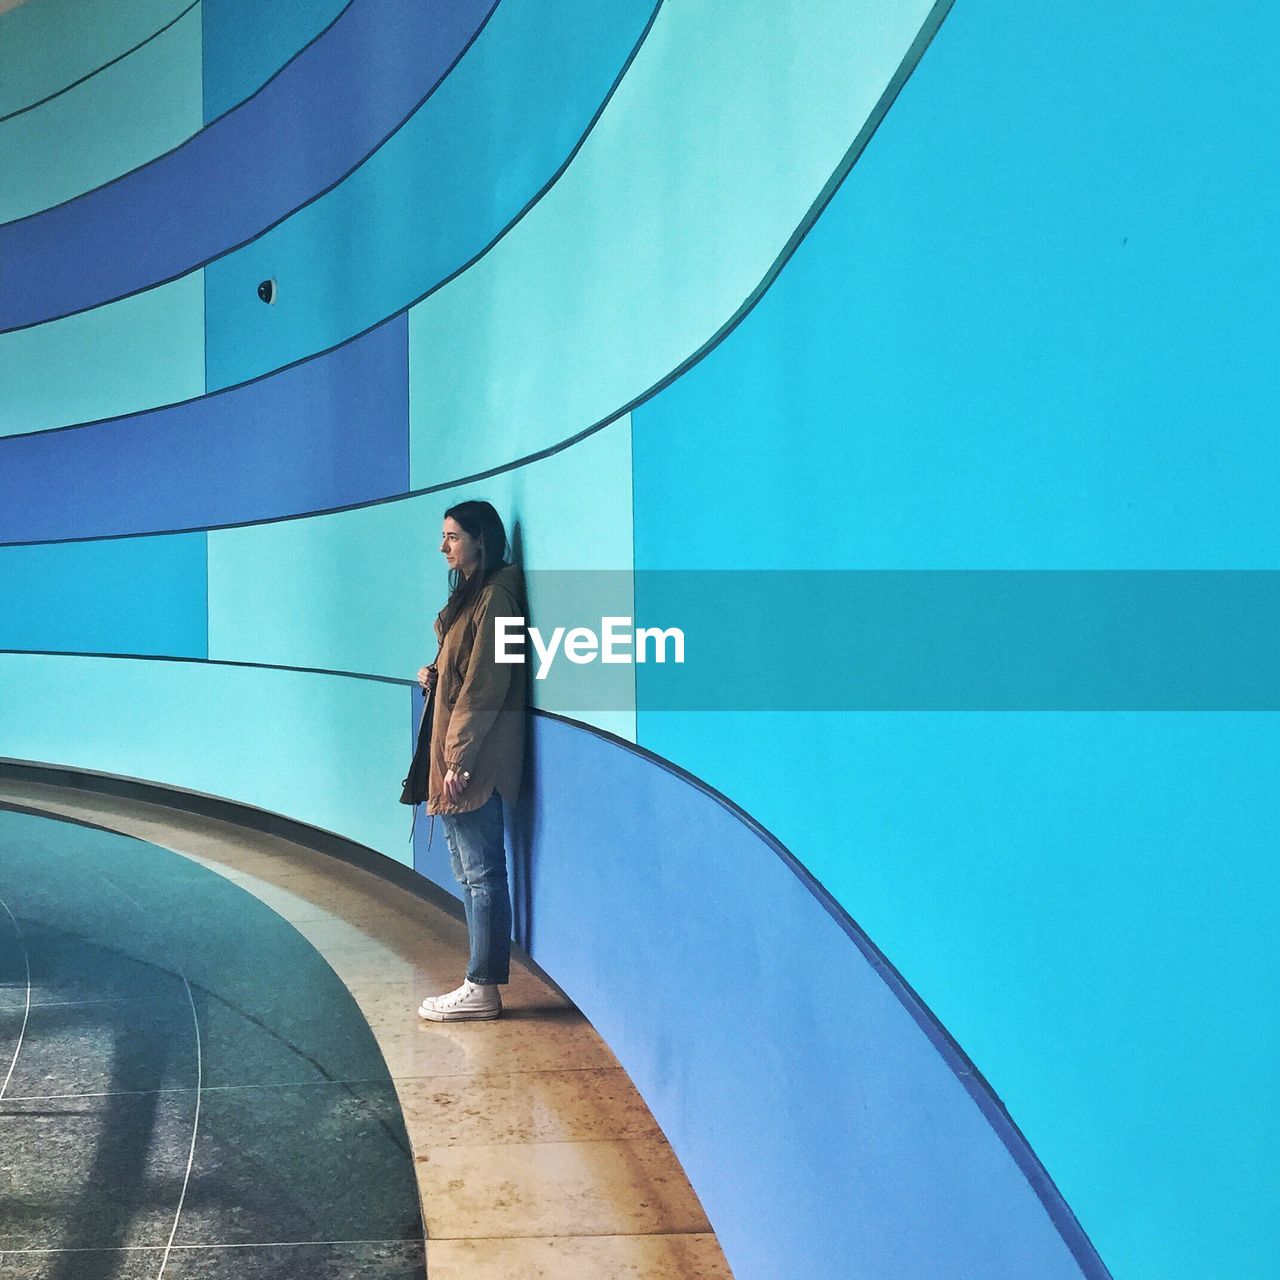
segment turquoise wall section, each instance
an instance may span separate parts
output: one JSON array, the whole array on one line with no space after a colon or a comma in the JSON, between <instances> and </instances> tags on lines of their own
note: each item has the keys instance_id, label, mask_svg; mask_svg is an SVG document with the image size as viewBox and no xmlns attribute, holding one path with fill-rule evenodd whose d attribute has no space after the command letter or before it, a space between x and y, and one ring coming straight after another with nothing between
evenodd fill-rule
<instances>
[{"instance_id":1,"label":"turquoise wall section","mask_svg":"<svg viewBox=\"0 0 1280 1280\"><path fill-rule=\"evenodd\" d=\"M517 458L603 420L649 390L707 341L756 289L872 112L932 7L919 1L881 11L875 24L845 3L807 4L803 22L781 23L769 7L664 5L647 40L573 166L519 226L471 270L414 308L410 315L413 484L443 479L437 461L446 440L465 474Z\"/></svg>"},{"instance_id":2,"label":"turquoise wall section","mask_svg":"<svg viewBox=\"0 0 1280 1280\"><path fill-rule=\"evenodd\" d=\"M839 194L758 307L713 354L634 414L637 570L689 565L689 525L672 513L697 513L697 564L737 569L1276 569L1280 530L1274 494L1280 451L1271 423L1274 269L1256 256L1278 211L1275 177L1249 162L1278 125L1266 69L1243 14L1234 35L1148 9L1028 12L959 5ZM1266 1154L1278 1135L1256 1104L1277 1040L1257 1011L1274 1002L1279 968L1264 938L1280 902L1272 852L1277 828L1275 713L950 713L685 715L647 708L642 683L637 740L726 792L788 845L876 940L990 1079L1117 1277L1265 1276L1276 1244L1269 1214L1280 1184ZM783 764L824 785L798 804ZM779 616L806 662L824 668L824 654L803 652L806 628Z\"/></svg>"},{"instance_id":3,"label":"turquoise wall section","mask_svg":"<svg viewBox=\"0 0 1280 1280\"><path fill-rule=\"evenodd\" d=\"M0 118L25 109L66 88L124 55L174 21L191 5L191 0L99 0L89 5L80 0L39 0L35 3L24 3L0 16Z\"/></svg>"},{"instance_id":4,"label":"turquoise wall section","mask_svg":"<svg viewBox=\"0 0 1280 1280\"><path fill-rule=\"evenodd\" d=\"M196 8L136 51L66 92L25 113L0 122L0 173L23 175L21 182L7 181L0 189L0 221L9 221L61 202L131 170L186 140L202 126L200 12Z\"/></svg>"},{"instance_id":5,"label":"turquoise wall section","mask_svg":"<svg viewBox=\"0 0 1280 1280\"><path fill-rule=\"evenodd\" d=\"M0 336L0 436L43 430L125 414L135 410L197 397L204 394L204 275L198 272L173 283L88 312Z\"/></svg>"},{"instance_id":6,"label":"turquoise wall section","mask_svg":"<svg viewBox=\"0 0 1280 1280\"><path fill-rule=\"evenodd\" d=\"M210 655L215 658L370 673L408 679L417 671L433 614L428 588L433 515L419 499L365 507L346 513L214 532L210 536Z\"/></svg>"},{"instance_id":7,"label":"turquoise wall section","mask_svg":"<svg viewBox=\"0 0 1280 1280\"><path fill-rule=\"evenodd\" d=\"M0 557L0 649L19 649L206 657L207 649L206 538L198 534L5 548Z\"/></svg>"}]
</instances>

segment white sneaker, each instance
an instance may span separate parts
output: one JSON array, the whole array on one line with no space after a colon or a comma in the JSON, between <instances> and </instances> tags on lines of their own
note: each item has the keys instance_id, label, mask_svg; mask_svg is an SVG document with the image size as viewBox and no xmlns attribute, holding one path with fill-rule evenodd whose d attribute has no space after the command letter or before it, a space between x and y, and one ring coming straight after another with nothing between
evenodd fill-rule
<instances>
[{"instance_id":1,"label":"white sneaker","mask_svg":"<svg viewBox=\"0 0 1280 1280\"><path fill-rule=\"evenodd\" d=\"M458 1020L486 1020L498 1018L503 1010L498 986L493 984L477 984L465 979L460 987L446 994L425 998L418 1010L419 1016L427 1020L440 1022Z\"/></svg>"}]
</instances>

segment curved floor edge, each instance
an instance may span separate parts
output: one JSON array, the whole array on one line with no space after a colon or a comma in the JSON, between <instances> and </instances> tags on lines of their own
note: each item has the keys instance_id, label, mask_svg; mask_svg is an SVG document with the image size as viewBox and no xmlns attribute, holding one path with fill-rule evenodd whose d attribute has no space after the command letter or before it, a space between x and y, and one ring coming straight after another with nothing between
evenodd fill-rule
<instances>
[{"instance_id":1,"label":"curved floor edge","mask_svg":"<svg viewBox=\"0 0 1280 1280\"><path fill-rule=\"evenodd\" d=\"M513 1274L573 1280L637 1273L655 1280L730 1280L730 1273L700 1207L661 1132L609 1050L564 995L519 961L514 968L503 1020L495 1024L428 1025L411 1014L424 989L452 985L466 958L465 931L450 899L431 909L439 890L405 892L376 875L315 856L314 845L260 833L272 816L253 810L246 825L227 818L238 807L226 801L220 818L190 820L193 793L165 796L169 788L101 775L84 778L93 788L30 781L55 770L0 768L0 805L8 806L5 781L21 772L29 781L13 783L27 811L61 816L160 843L233 880L279 914L328 962L353 996L378 1042L399 1095L418 1171L431 1280L482 1280ZM494 1177L504 1176L506 1208L474 1204L457 1190ZM391 861L364 849L370 860Z\"/></svg>"}]
</instances>

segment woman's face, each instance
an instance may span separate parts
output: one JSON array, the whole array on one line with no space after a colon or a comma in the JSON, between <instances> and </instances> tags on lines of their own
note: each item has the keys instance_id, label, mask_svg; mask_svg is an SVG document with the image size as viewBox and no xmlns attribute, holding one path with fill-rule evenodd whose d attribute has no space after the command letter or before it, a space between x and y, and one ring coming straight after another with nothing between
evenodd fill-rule
<instances>
[{"instance_id":1,"label":"woman's face","mask_svg":"<svg viewBox=\"0 0 1280 1280\"><path fill-rule=\"evenodd\" d=\"M447 517L443 520L441 550L450 569L457 568L464 576L468 576L478 568L480 557L480 545L477 539L466 533L454 519Z\"/></svg>"}]
</instances>

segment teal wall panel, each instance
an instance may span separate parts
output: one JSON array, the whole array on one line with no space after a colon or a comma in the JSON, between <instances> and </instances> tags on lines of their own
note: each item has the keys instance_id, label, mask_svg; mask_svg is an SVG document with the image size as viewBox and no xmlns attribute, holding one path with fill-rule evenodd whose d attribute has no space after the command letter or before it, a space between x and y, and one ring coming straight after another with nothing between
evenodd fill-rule
<instances>
[{"instance_id":1,"label":"teal wall panel","mask_svg":"<svg viewBox=\"0 0 1280 1280\"><path fill-rule=\"evenodd\" d=\"M631 423L628 414L601 431L552 456L446 492L450 502L474 495L489 497L504 512L511 512L509 535L519 538L519 553L526 572L530 621L541 628L585 620L595 627L604 615L631 616L634 608ZM630 667L577 667L560 660L546 681L531 681L533 705L549 711L559 711L633 742L635 738L635 683ZM588 606L598 606L590 617L582 612Z\"/></svg>"},{"instance_id":2,"label":"teal wall panel","mask_svg":"<svg viewBox=\"0 0 1280 1280\"><path fill-rule=\"evenodd\" d=\"M1151 5L1054 9L959 4L845 184L757 308L707 358L634 413L637 570L699 566L746 569L1276 569L1280 539L1272 350L1277 342L1274 263L1257 255L1280 208L1275 173L1255 163L1280 124L1256 5L1226 23ZM1277 1250L1274 1110L1259 1107L1261 1081L1280 1048L1272 1018L1278 967L1266 930L1276 913L1277 715L1267 712L677 714L645 706L642 685L638 741L723 790L789 846L881 947L989 1079L1118 1280L1269 1277ZM803 661L841 683L826 654L801 650Z\"/></svg>"},{"instance_id":3,"label":"teal wall panel","mask_svg":"<svg viewBox=\"0 0 1280 1280\"><path fill-rule=\"evenodd\" d=\"M445 601L448 580L438 549L443 511L463 498L484 497L496 505L518 547L531 584L531 608L537 610L539 580L558 595L575 572L628 569L631 556L630 422L623 420L575 447L527 466L450 490L340 513L209 533L210 656L215 659L359 672L409 680L434 655L433 620ZM602 707L593 721L625 737L635 733L630 697L621 705ZM556 685L539 704L556 708ZM561 685L560 699L570 696L573 688Z\"/></svg>"},{"instance_id":4,"label":"teal wall panel","mask_svg":"<svg viewBox=\"0 0 1280 1280\"><path fill-rule=\"evenodd\" d=\"M337 187L246 247L208 266L209 316L209 387L224 387L333 346L405 307L483 248L551 178L581 136L642 32L656 0L557 0L502 0L478 39L423 107L360 168ZM280 302L267 309L256 298L255 287L265 277L279 280Z\"/></svg>"},{"instance_id":5,"label":"teal wall panel","mask_svg":"<svg viewBox=\"0 0 1280 1280\"><path fill-rule=\"evenodd\" d=\"M67 92L0 125L0 173L10 175L0 189L0 221L13 220L61 202L108 181L152 159L189 138L202 127L200 14L197 8L140 49Z\"/></svg>"},{"instance_id":6,"label":"teal wall panel","mask_svg":"<svg viewBox=\"0 0 1280 1280\"><path fill-rule=\"evenodd\" d=\"M60 650L76 652L154 654L203 658L207 653L207 599L205 534L44 545L0 547L0 649Z\"/></svg>"},{"instance_id":7,"label":"teal wall panel","mask_svg":"<svg viewBox=\"0 0 1280 1280\"><path fill-rule=\"evenodd\" d=\"M435 599L443 576L435 572L436 503L409 500L382 504L340 513L210 533L210 655L216 659L260 662L411 678L421 663L434 612L444 601Z\"/></svg>"},{"instance_id":8,"label":"teal wall panel","mask_svg":"<svg viewBox=\"0 0 1280 1280\"><path fill-rule=\"evenodd\" d=\"M840 163L907 53L933 5L921 2L857 7L831 0L804 6L789 22L768 6L666 5L601 120L564 176L521 224L478 264L412 310L410 320L413 484L422 485L497 465L559 440L611 414L656 384L709 339L743 304L762 280Z\"/></svg>"},{"instance_id":9,"label":"teal wall panel","mask_svg":"<svg viewBox=\"0 0 1280 1280\"><path fill-rule=\"evenodd\" d=\"M350 0L274 0L266 6L253 0L202 0L203 62L203 110L206 123L252 95L345 9Z\"/></svg>"},{"instance_id":10,"label":"teal wall panel","mask_svg":"<svg viewBox=\"0 0 1280 1280\"><path fill-rule=\"evenodd\" d=\"M533 572L630 570L633 559L631 421L626 415L602 431L548 457L440 494L451 503L473 493L491 498L503 511L511 512L509 534L518 535L521 561Z\"/></svg>"},{"instance_id":11,"label":"teal wall panel","mask_svg":"<svg viewBox=\"0 0 1280 1280\"><path fill-rule=\"evenodd\" d=\"M0 436L53 428L117 415L201 396L204 392L204 274L197 271L170 284L88 312L0 336Z\"/></svg>"},{"instance_id":12,"label":"teal wall panel","mask_svg":"<svg viewBox=\"0 0 1280 1280\"><path fill-rule=\"evenodd\" d=\"M114 772L225 796L336 831L403 862L409 862L408 809L397 802L410 738L409 690L399 686L349 678L194 663L0 654L0 705L3 709L4 754L27 759Z\"/></svg>"},{"instance_id":13,"label":"teal wall panel","mask_svg":"<svg viewBox=\"0 0 1280 1280\"><path fill-rule=\"evenodd\" d=\"M81 0L30 0L0 17L0 117L25 108L65 88L125 54L178 17L191 4L191 0L96 0L90 5Z\"/></svg>"}]
</instances>

